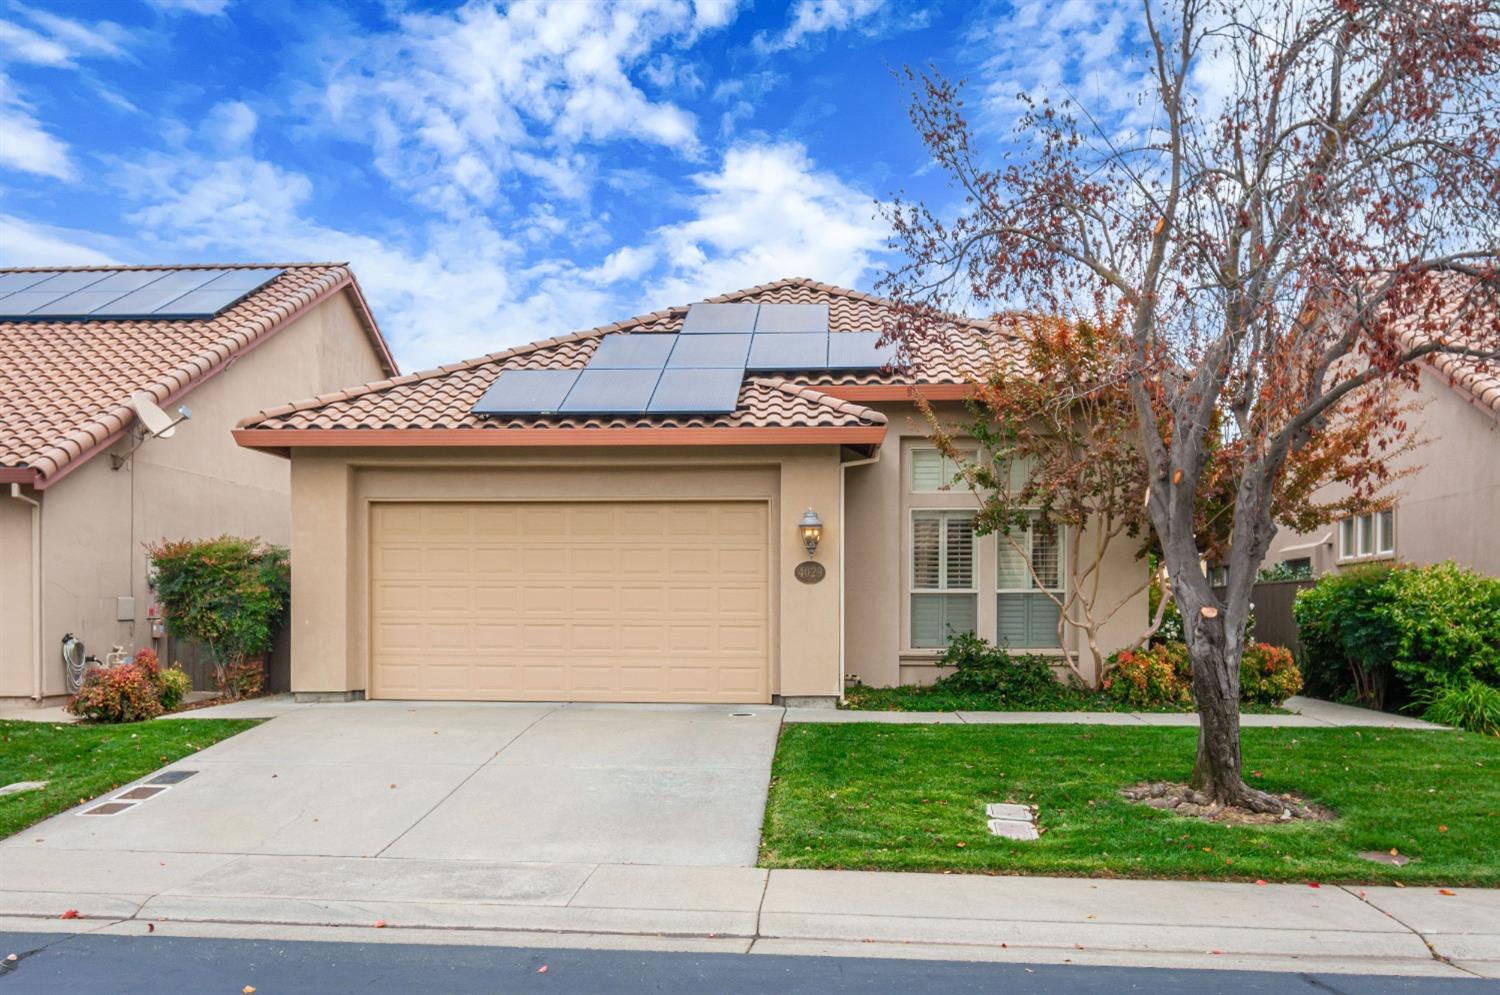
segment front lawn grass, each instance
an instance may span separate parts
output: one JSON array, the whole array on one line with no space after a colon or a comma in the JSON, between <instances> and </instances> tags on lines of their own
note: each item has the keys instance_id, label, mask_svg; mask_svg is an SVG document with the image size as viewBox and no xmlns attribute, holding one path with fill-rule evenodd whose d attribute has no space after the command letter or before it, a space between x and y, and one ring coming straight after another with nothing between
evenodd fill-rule
<instances>
[{"instance_id":1,"label":"front lawn grass","mask_svg":"<svg viewBox=\"0 0 1500 995\"><path fill-rule=\"evenodd\" d=\"M1059 681L1056 691L1039 700L1020 701L1000 693L973 691L955 691L939 685L904 685L893 687L874 687L856 684L847 687L841 707L852 710L873 711L1036 711L1171 712L1184 713L1193 711L1191 706L1179 708L1174 707L1142 708L1117 701L1105 694L1068 686ZM1286 714L1286 709L1274 705L1241 704L1242 713L1261 714Z\"/></svg>"},{"instance_id":2,"label":"front lawn grass","mask_svg":"<svg viewBox=\"0 0 1500 995\"><path fill-rule=\"evenodd\" d=\"M1269 791L1298 791L1338 812L1335 822L1237 826L1210 823L1126 802L1117 790L1140 781L1186 781L1191 771L1197 733L1194 728L1024 725L1006 726L835 724L785 725L775 759L763 833L762 864L768 867L1357 883L1425 882L1469 886L1500 885L1500 741L1472 734L1362 729L1245 729L1243 739L1248 781ZM1018 843L989 835L984 806L991 801L1040 805L1041 839ZM1361 860L1358 851L1395 849L1414 860L1403 869Z\"/></svg>"},{"instance_id":3,"label":"front lawn grass","mask_svg":"<svg viewBox=\"0 0 1500 995\"><path fill-rule=\"evenodd\" d=\"M70 725L23 721L0 721L0 786L20 781L48 781L46 788L0 797L0 838L7 837L39 821L126 784L176 760L258 724L258 720L208 719L200 720L161 720L115 725Z\"/></svg>"}]
</instances>

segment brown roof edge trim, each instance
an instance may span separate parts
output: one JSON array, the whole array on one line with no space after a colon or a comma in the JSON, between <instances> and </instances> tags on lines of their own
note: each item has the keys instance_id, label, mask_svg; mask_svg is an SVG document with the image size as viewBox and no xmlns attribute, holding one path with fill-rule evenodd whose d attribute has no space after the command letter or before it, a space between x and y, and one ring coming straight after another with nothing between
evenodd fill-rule
<instances>
[{"instance_id":1,"label":"brown roof edge trim","mask_svg":"<svg viewBox=\"0 0 1500 995\"><path fill-rule=\"evenodd\" d=\"M0 484L18 483L35 486L40 476L39 470L29 467L0 467Z\"/></svg>"},{"instance_id":2,"label":"brown roof edge trim","mask_svg":"<svg viewBox=\"0 0 1500 995\"><path fill-rule=\"evenodd\" d=\"M168 406L210 379L237 360L261 345L327 300L353 285L353 272L345 268L342 276L332 284L272 323L268 328L248 341L229 346L225 340L233 338L235 333L230 333L206 347L202 352L163 372L141 388L155 396L159 405ZM125 404L117 404L102 411L74 432L89 433L111 415L121 423L75 456L55 444L44 456L58 467L52 474L36 470L35 487L40 490L54 485L95 456L115 444L135 422L135 412ZM205 367L200 365L210 354L218 357ZM222 352L215 352L220 345L226 346Z\"/></svg>"},{"instance_id":3,"label":"brown roof edge trim","mask_svg":"<svg viewBox=\"0 0 1500 995\"><path fill-rule=\"evenodd\" d=\"M638 446L878 444L886 438L886 425L872 426L814 426L789 428L733 427L571 428L510 430L499 429L238 429L232 432L237 443L243 447L273 451L297 448L532 447L631 445Z\"/></svg>"},{"instance_id":4,"label":"brown roof edge trim","mask_svg":"<svg viewBox=\"0 0 1500 995\"><path fill-rule=\"evenodd\" d=\"M364 325L367 334L375 348L382 366L389 376L393 378L400 375L400 370L384 336L366 300L358 281L351 268L346 265L345 270L349 274L347 283L343 285L351 294L357 315Z\"/></svg>"},{"instance_id":5,"label":"brown roof edge trim","mask_svg":"<svg viewBox=\"0 0 1500 995\"><path fill-rule=\"evenodd\" d=\"M833 397L856 402L881 401L913 401L920 397L931 401L952 400L965 400L972 396L973 388L967 384L948 383L944 384L905 384L811 385L812 389Z\"/></svg>"}]
</instances>

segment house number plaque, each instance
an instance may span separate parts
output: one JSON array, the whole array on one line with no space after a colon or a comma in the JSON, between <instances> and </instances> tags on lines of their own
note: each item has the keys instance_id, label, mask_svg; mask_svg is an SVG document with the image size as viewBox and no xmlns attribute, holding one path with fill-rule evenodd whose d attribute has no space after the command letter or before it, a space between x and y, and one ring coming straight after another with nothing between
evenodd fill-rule
<instances>
[{"instance_id":1,"label":"house number plaque","mask_svg":"<svg viewBox=\"0 0 1500 995\"><path fill-rule=\"evenodd\" d=\"M811 560L800 562L794 569L794 575L797 580L806 584L815 584L823 580L826 575L826 569L822 564Z\"/></svg>"}]
</instances>

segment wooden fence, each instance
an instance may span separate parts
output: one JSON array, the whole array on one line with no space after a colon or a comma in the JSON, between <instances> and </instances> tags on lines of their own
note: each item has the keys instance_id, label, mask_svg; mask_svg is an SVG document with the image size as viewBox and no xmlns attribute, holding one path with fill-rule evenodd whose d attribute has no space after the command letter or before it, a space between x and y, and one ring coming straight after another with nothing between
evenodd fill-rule
<instances>
[{"instance_id":1,"label":"wooden fence","mask_svg":"<svg viewBox=\"0 0 1500 995\"><path fill-rule=\"evenodd\" d=\"M1287 581L1262 581L1253 586L1251 599L1254 628L1251 638L1257 641L1290 648L1300 661L1301 647L1297 626L1292 614L1292 604L1298 592L1314 584L1313 580L1291 580ZM1215 593L1222 598L1225 592L1225 588L1215 588Z\"/></svg>"},{"instance_id":2,"label":"wooden fence","mask_svg":"<svg viewBox=\"0 0 1500 995\"><path fill-rule=\"evenodd\" d=\"M179 640L167 635L161 655L162 664L179 664L191 679L193 691L218 691L215 672L210 653L203 645L191 640ZM272 650L267 661L267 691L289 691L290 644L289 627L283 627L277 631Z\"/></svg>"}]
</instances>

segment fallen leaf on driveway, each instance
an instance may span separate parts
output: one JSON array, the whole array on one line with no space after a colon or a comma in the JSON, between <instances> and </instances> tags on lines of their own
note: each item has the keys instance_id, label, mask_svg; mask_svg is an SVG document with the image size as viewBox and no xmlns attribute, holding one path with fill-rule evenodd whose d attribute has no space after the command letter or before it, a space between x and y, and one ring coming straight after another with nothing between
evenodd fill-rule
<instances>
[{"instance_id":1,"label":"fallen leaf on driveway","mask_svg":"<svg viewBox=\"0 0 1500 995\"><path fill-rule=\"evenodd\" d=\"M1254 882L1256 886L1264 886L1268 883L1263 879L1259 879Z\"/></svg>"},{"instance_id":2,"label":"fallen leaf on driveway","mask_svg":"<svg viewBox=\"0 0 1500 995\"><path fill-rule=\"evenodd\" d=\"M378 919L374 924L374 928L387 928L387 921L383 919Z\"/></svg>"},{"instance_id":3,"label":"fallen leaf on driveway","mask_svg":"<svg viewBox=\"0 0 1500 995\"><path fill-rule=\"evenodd\" d=\"M1316 882L1309 882L1308 885L1311 888L1320 888L1320 884Z\"/></svg>"},{"instance_id":4,"label":"fallen leaf on driveway","mask_svg":"<svg viewBox=\"0 0 1500 995\"><path fill-rule=\"evenodd\" d=\"M543 965L539 968L537 973L545 973L549 970L547 965Z\"/></svg>"},{"instance_id":5,"label":"fallen leaf on driveway","mask_svg":"<svg viewBox=\"0 0 1500 995\"><path fill-rule=\"evenodd\" d=\"M253 995L258 990L253 986L247 985L242 988L243 995Z\"/></svg>"},{"instance_id":6,"label":"fallen leaf on driveway","mask_svg":"<svg viewBox=\"0 0 1500 995\"><path fill-rule=\"evenodd\" d=\"M155 928L154 923L147 923L148 933L154 933Z\"/></svg>"},{"instance_id":7,"label":"fallen leaf on driveway","mask_svg":"<svg viewBox=\"0 0 1500 995\"><path fill-rule=\"evenodd\" d=\"M1449 896L1454 896L1455 892L1449 889L1444 888L1440 888L1438 891L1440 895Z\"/></svg>"},{"instance_id":8,"label":"fallen leaf on driveway","mask_svg":"<svg viewBox=\"0 0 1500 995\"><path fill-rule=\"evenodd\" d=\"M61 914L60 919L69 920L78 918L80 913L75 909L68 909Z\"/></svg>"}]
</instances>

